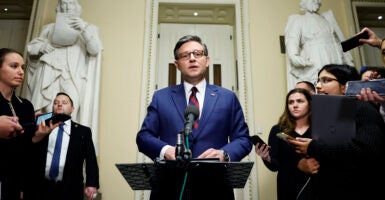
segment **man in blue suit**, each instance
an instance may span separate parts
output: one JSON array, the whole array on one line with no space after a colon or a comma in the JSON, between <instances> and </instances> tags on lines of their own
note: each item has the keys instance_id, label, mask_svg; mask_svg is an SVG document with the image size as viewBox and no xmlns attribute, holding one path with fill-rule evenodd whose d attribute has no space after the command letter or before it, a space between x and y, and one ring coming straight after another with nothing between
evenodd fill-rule
<instances>
[{"instance_id":1,"label":"man in blue suit","mask_svg":"<svg viewBox=\"0 0 385 200\"><path fill-rule=\"evenodd\" d=\"M153 96L152 101L147 109L147 114L139 131L136 140L139 150L154 161L157 157L161 160L175 160L175 148L177 140L177 135L183 130L185 121L184 113L188 104L192 88L197 87L196 97L199 103L199 107L198 128L194 127L192 131L188 136L189 140L189 148L191 151L191 158L218 158L221 162L228 161L239 161L250 153L253 144L248 140L249 134L248 126L245 120L241 105L236 95L231 91L215 85L208 84L205 79L205 73L209 65L210 58L206 46L197 35L188 35L181 38L177 43L174 49L175 65L181 72L183 80L183 84L172 86L156 91ZM234 199L234 195L232 189L227 188L227 190L221 190L221 194L212 194L221 199ZM162 199L162 196L157 196L154 188L150 199ZM205 196L196 197L192 199L201 199Z\"/></svg>"}]
</instances>

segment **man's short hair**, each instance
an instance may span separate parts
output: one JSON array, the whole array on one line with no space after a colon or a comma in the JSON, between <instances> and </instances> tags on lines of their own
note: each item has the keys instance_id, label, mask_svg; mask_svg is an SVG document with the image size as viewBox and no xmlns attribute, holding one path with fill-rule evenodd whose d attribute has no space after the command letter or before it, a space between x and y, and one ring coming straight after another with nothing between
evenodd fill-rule
<instances>
[{"instance_id":1,"label":"man's short hair","mask_svg":"<svg viewBox=\"0 0 385 200\"><path fill-rule=\"evenodd\" d=\"M362 78L363 73L367 72L365 71L370 71L377 72L378 75L381 75L381 78L385 78L385 67L377 66L362 66L360 70L360 77Z\"/></svg>"},{"instance_id":2,"label":"man's short hair","mask_svg":"<svg viewBox=\"0 0 385 200\"><path fill-rule=\"evenodd\" d=\"M206 56L208 56L208 50L206 44L202 42L201 38L199 36L195 35L186 35L182 37L181 37L176 44L174 48L174 56L175 60L179 59L178 56L178 51L180 47L184 44L188 42L193 41L197 42L202 45L204 49L203 49L205 57Z\"/></svg>"},{"instance_id":3,"label":"man's short hair","mask_svg":"<svg viewBox=\"0 0 385 200\"><path fill-rule=\"evenodd\" d=\"M316 90L314 83L312 83L308 81L300 81L295 84L298 84L302 83L306 84L306 85L311 91L315 92Z\"/></svg>"},{"instance_id":4,"label":"man's short hair","mask_svg":"<svg viewBox=\"0 0 385 200\"><path fill-rule=\"evenodd\" d=\"M60 92L56 94L56 97L60 95L63 95L68 97L70 101L72 107L73 105L73 101L71 97L66 93L62 92Z\"/></svg>"}]
</instances>

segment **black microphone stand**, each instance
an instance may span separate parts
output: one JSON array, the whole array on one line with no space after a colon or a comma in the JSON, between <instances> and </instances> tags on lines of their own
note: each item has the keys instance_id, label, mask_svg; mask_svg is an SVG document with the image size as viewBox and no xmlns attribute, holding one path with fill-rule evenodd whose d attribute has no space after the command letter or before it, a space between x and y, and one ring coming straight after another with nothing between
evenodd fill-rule
<instances>
[{"instance_id":1,"label":"black microphone stand","mask_svg":"<svg viewBox=\"0 0 385 200\"><path fill-rule=\"evenodd\" d=\"M183 182L182 187L179 194L179 200L182 200L184 195L187 195L187 199L190 199L190 196L189 191L185 191L185 188L187 184L188 175L189 171L189 166L192 158L188 137L192 132L194 122L197 118L199 115L199 109L193 106L188 106L185 112L185 116L186 120L184 124L184 129L180 131L180 132L177 137L177 140L175 152L176 162L176 166L184 170L185 174Z\"/></svg>"},{"instance_id":2,"label":"black microphone stand","mask_svg":"<svg viewBox=\"0 0 385 200\"><path fill-rule=\"evenodd\" d=\"M185 188L187 183L188 171L191 159L191 151L189 145L188 134L192 132L191 130L187 130L185 129L178 134L176 148L175 152L176 156L176 166L184 170L185 170L185 174L184 179L181 190L179 194L179 200L182 200L184 195L187 195L187 199L190 199L189 194L189 192L185 193Z\"/></svg>"},{"instance_id":3,"label":"black microphone stand","mask_svg":"<svg viewBox=\"0 0 385 200\"><path fill-rule=\"evenodd\" d=\"M178 166L185 168L189 166L188 165L191 160L191 151L189 145L188 135L189 135L188 131L184 130L183 130L178 134L177 139L175 154L176 160L178 164Z\"/></svg>"}]
</instances>

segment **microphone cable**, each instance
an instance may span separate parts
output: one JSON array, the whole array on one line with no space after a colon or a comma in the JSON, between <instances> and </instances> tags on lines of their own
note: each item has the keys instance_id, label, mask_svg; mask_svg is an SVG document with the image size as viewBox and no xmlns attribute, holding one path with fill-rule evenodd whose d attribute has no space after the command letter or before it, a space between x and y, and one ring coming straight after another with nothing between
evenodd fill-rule
<instances>
[{"instance_id":1,"label":"microphone cable","mask_svg":"<svg viewBox=\"0 0 385 200\"><path fill-rule=\"evenodd\" d=\"M188 169L187 171L188 166L187 164L185 174L183 182L182 187L179 198L179 200L182 200L183 199L183 195L185 188L187 180L188 174ZM189 152L189 148L190 150L189 146L188 137L184 137L185 139L185 151ZM188 161L189 163L189 160Z\"/></svg>"},{"instance_id":2,"label":"microphone cable","mask_svg":"<svg viewBox=\"0 0 385 200\"><path fill-rule=\"evenodd\" d=\"M306 182L301 189L296 198L296 200L300 200L299 199L303 191L307 186L309 183L311 179L311 176L309 176Z\"/></svg>"}]
</instances>

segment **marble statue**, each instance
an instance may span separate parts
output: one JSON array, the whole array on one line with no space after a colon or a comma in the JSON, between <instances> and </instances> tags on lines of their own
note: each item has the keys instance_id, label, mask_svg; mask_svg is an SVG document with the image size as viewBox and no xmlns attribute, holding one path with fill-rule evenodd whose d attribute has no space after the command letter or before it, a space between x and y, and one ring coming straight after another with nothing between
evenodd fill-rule
<instances>
[{"instance_id":1,"label":"marble statue","mask_svg":"<svg viewBox=\"0 0 385 200\"><path fill-rule=\"evenodd\" d=\"M330 10L320 14L318 12L321 5L321 0L301 0L300 4L301 10L305 12L302 16L297 14L289 16L285 31L285 39L287 67L287 89L289 90L294 88L296 83L300 81L308 81L314 83L317 79L317 73L324 65L333 63L336 64L346 64L353 65L352 56L348 53L343 52L340 42L344 40L344 38L336 21L333 14Z\"/></svg>"},{"instance_id":2,"label":"marble statue","mask_svg":"<svg viewBox=\"0 0 385 200\"><path fill-rule=\"evenodd\" d=\"M58 92L64 92L70 95L74 102L75 112L71 114L73 120L92 128L93 132L97 132L100 72L101 62L102 43L98 34L98 30L96 26L82 20L80 16L82 9L77 0L59 0L56 9L57 14L55 23L51 23L44 26L40 35L27 44L28 59L27 78L27 88L25 96L33 103L36 111L50 112L52 109L53 100Z\"/></svg>"}]
</instances>

